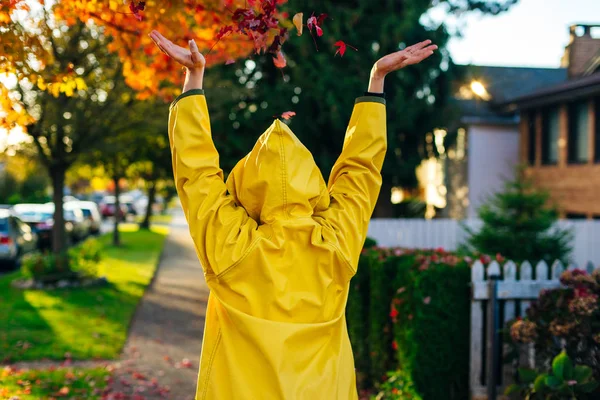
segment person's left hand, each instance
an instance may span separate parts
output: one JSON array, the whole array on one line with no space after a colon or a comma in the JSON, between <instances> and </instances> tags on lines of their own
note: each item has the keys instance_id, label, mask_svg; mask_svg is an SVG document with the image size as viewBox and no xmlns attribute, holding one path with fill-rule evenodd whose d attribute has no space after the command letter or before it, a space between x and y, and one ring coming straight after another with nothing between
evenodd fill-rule
<instances>
[{"instance_id":1,"label":"person's left hand","mask_svg":"<svg viewBox=\"0 0 600 400\"><path fill-rule=\"evenodd\" d=\"M382 79L391 72L396 71L410 65L416 64L431 56L438 47L431 42L431 40L427 40L408 47L400 51L389 54L377 61L373 67L372 72L372 77Z\"/></svg>"}]
</instances>

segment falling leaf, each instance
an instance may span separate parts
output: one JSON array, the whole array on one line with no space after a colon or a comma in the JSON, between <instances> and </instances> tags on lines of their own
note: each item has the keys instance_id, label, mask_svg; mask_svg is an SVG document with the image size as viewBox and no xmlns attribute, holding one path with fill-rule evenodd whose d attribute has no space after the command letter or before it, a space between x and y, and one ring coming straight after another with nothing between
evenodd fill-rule
<instances>
[{"instance_id":1,"label":"falling leaf","mask_svg":"<svg viewBox=\"0 0 600 400\"><path fill-rule=\"evenodd\" d=\"M349 47L356 51L358 51L356 48L347 44L343 41L342 42L341 40L334 43L334 46L338 47L337 51L336 51L335 55L339 54L338 53L343 57L347 49L347 47Z\"/></svg>"},{"instance_id":2,"label":"falling leaf","mask_svg":"<svg viewBox=\"0 0 600 400\"><path fill-rule=\"evenodd\" d=\"M286 67L287 63L287 62L282 52L281 51L277 53L277 57L275 58L273 58L274 65L278 68L282 69L282 68Z\"/></svg>"},{"instance_id":3,"label":"falling leaf","mask_svg":"<svg viewBox=\"0 0 600 400\"><path fill-rule=\"evenodd\" d=\"M346 44L342 41L338 41L333 45L339 48L337 50L335 54L336 56L338 53L343 57L345 53L347 48Z\"/></svg>"},{"instance_id":4,"label":"falling leaf","mask_svg":"<svg viewBox=\"0 0 600 400\"><path fill-rule=\"evenodd\" d=\"M297 30L297 35L300 36L302 35L303 31L303 13L298 13L294 15L293 19L293 23L295 26Z\"/></svg>"},{"instance_id":5,"label":"falling leaf","mask_svg":"<svg viewBox=\"0 0 600 400\"><path fill-rule=\"evenodd\" d=\"M235 63L235 60L230 58L228 60L227 58L225 65L230 65Z\"/></svg>"},{"instance_id":6,"label":"falling leaf","mask_svg":"<svg viewBox=\"0 0 600 400\"><path fill-rule=\"evenodd\" d=\"M188 359L186 358L182 360L181 365L184 368L191 368L193 367L192 362Z\"/></svg>"},{"instance_id":7,"label":"falling leaf","mask_svg":"<svg viewBox=\"0 0 600 400\"><path fill-rule=\"evenodd\" d=\"M317 18L313 14L307 21L307 27L312 34L312 30L315 29L317 34L317 36L321 37L323 35L323 31L321 27L319 26L319 22Z\"/></svg>"},{"instance_id":8,"label":"falling leaf","mask_svg":"<svg viewBox=\"0 0 600 400\"><path fill-rule=\"evenodd\" d=\"M296 115L296 112L292 111L286 111L281 114L281 118L286 119L284 120L289 120Z\"/></svg>"}]
</instances>

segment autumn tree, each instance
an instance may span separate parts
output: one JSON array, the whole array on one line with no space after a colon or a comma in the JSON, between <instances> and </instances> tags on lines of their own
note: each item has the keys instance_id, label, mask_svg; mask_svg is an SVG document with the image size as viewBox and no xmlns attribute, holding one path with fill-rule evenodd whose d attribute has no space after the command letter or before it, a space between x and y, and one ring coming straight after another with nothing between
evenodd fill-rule
<instances>
[{"instance_id":1,"label":"autumn tree","mask_svg":"<svg viewBox=\"0 0 600 400\"><path fill-rule=\"evenodd\" d=\"M417 187L415 169L423 158L427 158L430 146L435 156L435 147L426 142L426 134L436 128L451 128L455 121L448 100L451 96L451 83L458 75L446 46L451 34L444 23L435 23L426 16L432 2L422 0L403 2L394 1L380 2L362 0L342 2L309 0L305 1L292 0L282 6L282 10L292 14L298 10L312 10L329 15L322 23L323 35L305 33L300 37L294 37L295 29L284 49L287 65L283 70L277 69L269 57L254 56L250 62L239 62L233 65L216 67L209 71L205 80L211 111L218 110L226 118L213 118L213 131L223 167L227 172L248 150L273 117L292 109L298 115L290 121L293 130L311 151L324 174L328 174L340 151L354 98L363 94L367 88L363 86L372 64L379 56L392 52L408 44L430 38L441 49L429 59L413 67L402 70L386 79L386 94L388 105L388 151L383 172L384 182L375 216L390 216L392 212L389 198L392 186ZM483 13L495 14L508 9L515 1L493 1L438 1L438 7L445 7L449 14L463 14L477 10ZM225 74L232 83L223 88L207 86L218 69L218 75ZM335 44L340 39L359 50L347 49L344 57L332 55L339 48ZM230 91L237 86L244 86L247 90ZM231 98L227 105L223 103L222 98Z\"/></svg>"},{"instance_id":2,"label":"autumn tree","mask_svg":"<svg viewBox=\"0 0 600 400\"><path fill-rule=\"evenodd\" d=\"M13 86L3 86L12 102L12 109L20 111L24 121L17 121L33 139L38 155L52 182L55 211L53 238L53 251L58 254L63 252L66 246L62 200L66 171L84 154L105 138L107 133L101 121L115 120L127 105L121 95L129 89L122 78L122 66L116 55L111 55L107 48L109 40L96 26L79 23L69 27L59 23L44 7L33 14L38 19L32 19L22 26L24 36L37 36L29 42L32 56L15 63L15 81ZM44 54L39 60L32 54Z\"/></svg>"}]
</instances>

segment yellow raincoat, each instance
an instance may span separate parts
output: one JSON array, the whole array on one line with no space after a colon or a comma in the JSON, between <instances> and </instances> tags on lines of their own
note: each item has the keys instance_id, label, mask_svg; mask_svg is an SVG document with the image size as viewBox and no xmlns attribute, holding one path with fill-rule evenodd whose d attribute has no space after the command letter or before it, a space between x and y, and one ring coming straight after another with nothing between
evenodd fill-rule
<instances>
[{"instance_id":1,"label":"yellow raincoat","mask_svg":"<svg viewBox=\"0 0 600 400\"><path fill-rule=\"evenodd\" d=\"M381 184L381 170L386 148L386 124L385 101L377 97L362 97L357 100L346 135L342 152L326 185L311 154L285 124L276 120L258 140L251 152L236 165L225 184L219 164L219 156L213 143L206 100L202 90L191 90L179 97L170 108L169 132L176 185L208 286L211 290L207 310L196 399L223 400L342 400L357 399L354 362L346 325L345 312L350 280L354 275Z\"/></svg>"}]
</instances>

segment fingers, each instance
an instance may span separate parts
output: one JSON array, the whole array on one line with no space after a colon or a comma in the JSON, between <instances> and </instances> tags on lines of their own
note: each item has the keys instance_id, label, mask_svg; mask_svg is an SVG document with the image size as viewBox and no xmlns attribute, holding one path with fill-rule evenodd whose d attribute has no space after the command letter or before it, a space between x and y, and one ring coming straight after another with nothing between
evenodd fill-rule
<instances>
[{"instance_id":1,"label":"fingers","mask_svg":"<svg viewBox=\"0 0 600 400\"><path fill-rule=\"evenodd\" d=\"M195 64L198 64L202 62L202 57L197 45L196 43L193 39L189 41L189 50L190 48L192 62Z\"/></svg>"},{"instance_id":2,"label":"fingers","mask_svg":"<svg viewBox=\"0 0 600 400\"><path fill-rule=\"evenodd\" d=\"M413 52L417 51L423 48L431 43L431 40L428 39L428 40L423 41L413 45L409 46L404 49L404 51Z\"/></svg>"},{"instance_id":3,"label":"fingers","mask_svg":"<svg viewBox=\"0 0 600 400\"><path fill-rule=\"evenodd\" d=\"M170 55L168 51L166 49L166 45L167 39L162 36L158 31L154 30L149 34L150 37L161 51L166 54Z\"/></svg>"}]
</instances>

